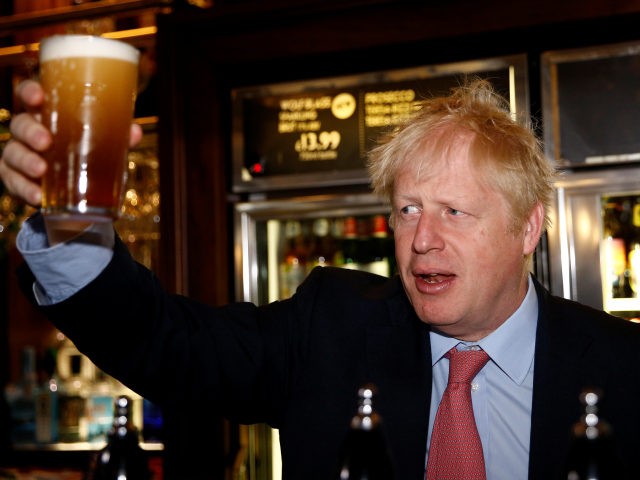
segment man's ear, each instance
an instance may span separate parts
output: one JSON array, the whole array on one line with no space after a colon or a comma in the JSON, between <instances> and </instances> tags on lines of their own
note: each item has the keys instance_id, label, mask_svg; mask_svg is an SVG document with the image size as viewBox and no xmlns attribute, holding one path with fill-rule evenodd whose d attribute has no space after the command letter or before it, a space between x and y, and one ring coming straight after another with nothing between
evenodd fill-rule
<instances>
[{"instance_id":1,"label":"man's ear","mask_svg":"<svg viewBox=\"0 0 640 480\"><path fill-rule=\"evenodd\" d=\"M526 224L523 242L523 255L530 255L535 249L541 236L545 217L544 208L541 202L538 202L534 207L530 213Z\"/></svg>"}]
</instances>

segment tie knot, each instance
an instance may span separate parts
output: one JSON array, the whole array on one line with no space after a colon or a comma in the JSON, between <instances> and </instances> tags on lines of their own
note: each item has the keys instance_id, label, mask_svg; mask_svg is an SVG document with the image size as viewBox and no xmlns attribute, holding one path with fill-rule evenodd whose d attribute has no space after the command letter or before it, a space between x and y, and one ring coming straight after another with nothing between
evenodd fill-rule
<instances>
[{"instance_id":1,"label":"tie knot","mask_svg":"<svg viewBox=\"0 0 640 480\"><path fill-rule=\"evenodd\" d=\"M488 361L490 356L483 350L468 350L458 351L454 346L445 356L450 359L449 372L449 383L465 383L470 384L472 380Z\"/></svg>"}]
</instances>

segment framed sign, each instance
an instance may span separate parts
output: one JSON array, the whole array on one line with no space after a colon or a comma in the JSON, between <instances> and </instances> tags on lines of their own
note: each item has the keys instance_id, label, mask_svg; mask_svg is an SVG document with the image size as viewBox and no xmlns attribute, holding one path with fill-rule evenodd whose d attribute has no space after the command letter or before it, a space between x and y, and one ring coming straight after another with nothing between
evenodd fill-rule
<instances>
[{"instance_id":1,"label":"framed sign","mask_svg":"<svg viewBox=\"0 0 640 480\"><path fill-rule=\"evenodd\" d=\"M307 188L335 185L367 184L366 155L380 137L414 109L417 102L425 97L447 93L451 87L463 83L464 77L471 75L489 79L500 93L509 99L513 111L527 111L528 103L526 56L514 56L331 78L260 86L233 90L233 188L235 192L249 192Z\"/></svg>"},{"instance_id":2,"label":"framed sign","mask_svg":"<svg viewBox=\"0 0 640 480\"><path fill-rule=\"evenodd\" d=\"M561 167L574 168L619 164L640 161L640 43L625 43L577 49L545 52L542 56L543 121L546 154Z\"/></svg>"}]
</instances>

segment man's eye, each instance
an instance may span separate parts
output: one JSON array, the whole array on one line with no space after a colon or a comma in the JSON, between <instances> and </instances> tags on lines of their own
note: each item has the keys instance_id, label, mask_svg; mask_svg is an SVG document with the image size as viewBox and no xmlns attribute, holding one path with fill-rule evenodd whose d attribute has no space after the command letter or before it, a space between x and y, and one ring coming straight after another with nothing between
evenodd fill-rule
<instances>
[{"instance_id":1,"label":"man's eye","mask_svg":"<svg viewBox=\"0 0 640 480\"><path fill-rule=\"evenodd\" d=\"M453 216L457 216L464 215L464 212L461 211L453 208L448 208L448 213Z\"/></svg>"},{"instance_id":2,"label":"man's eye","mask_svg":"<svg viewBox=\"0 0 640 480\"><path fill-rule=\"evenodd\" d=\"M417 206L413 205L407 205L409 206L402 207L400 210L401 214L406 215L410 215L419 213L419 209Z\"/></svg>"}]
</instances>

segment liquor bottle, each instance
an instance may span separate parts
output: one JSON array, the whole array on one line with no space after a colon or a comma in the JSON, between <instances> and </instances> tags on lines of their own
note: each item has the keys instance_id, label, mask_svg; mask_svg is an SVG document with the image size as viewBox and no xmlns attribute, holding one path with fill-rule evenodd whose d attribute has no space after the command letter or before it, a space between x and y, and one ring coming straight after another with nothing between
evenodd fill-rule
<instances>
[{"instance_id":1,"label":"liquor bottle","mask_svg":"<svg viewBox=\"0 0 640 480\"><path fill-rule=\"evenodd\" d=\"M287 221L285 224L285 239L286 243L282 261L280 262L279 273L280 287L279 291L281 299L290 297L304 279L306 274L306 249L304 243L304 239L301 222L297 221Z\"/></svg>"},{"instance_id":2,"label":"liquor bottle","mask_svg":"<svg viewBox=\"0 0 640 480\"><path fill-rule=\"evenodd\" d=\"M43 362L43 369L45 373L45 380L41 385L36 396L36 404L35 408L36 418L36 442L43 444L54 443L58 441L58 392L60 381L57 373L56 360L57 351L53 348L46 350Z\"/></svg>"},{"instance_id":3,"label":"liquor bottle","mask_svg":"<svg viewBox=\"0 0 640 480\"><path fill-rule=\"evenodd\" d=\"M373 401L376 391L373 385L368 384L361 387L358 391L358 405L357 412L351 420L350 427L342 449L338 470L337 479L342 480L394 480L394 471L393 464L383 429L381 417L375 410Z\"/></svg>"},{"instance_id":4,"label":"liquor bottle","mask_svg":"<svg viewBox=\"0 0 640 480\"><path fill-rule=\"evenodd\" d=\"M152 476L146 454L140 445L140 436L139 431L133 424L130 417L132 404L130 398L123 395L116 398L114 406L114 420L112 428L108 435L107 445L100 451L94 457L85 480L150 480Z\"/></svg>"},{"instance_id":5,"label":"liquor bottle","mask_svg":"<svg viewBox=\"0 0 640 480\"><path fill-rule=\"evenodd\" d=\"M374 215L371 219L371 233L368 241L369 245L370 259L367 270L368 271L384 276L389 277L392 272L393 254L391 246L392 240L389 235L387 219L384 215Z\"/></svg>"},{"instance_id":6,"label":"liquor bottle","mask_svg":"<svg viewBox=\"0 0 640 480\"><path fill-rule=\"evenodd\" d=\"M345 219L341 217L337 217L332 219L331 226L331 232L330 234L334 243L334 251L332 259L332 264L336 266L343 267L345 262L344 258L343 245Z\"/></svg>"},{"instance_id":7,"label":"liquor bottle","mask_svg":"<svg viewBox=\"0 0 640 480\"><path fill-rule=\"evenodd\" d=\"M581 393L580 399L584 407L584 412L579 421L574 424L571 433L571 443L567 461L566 480L611 480L622 478L618 469L619 463L616 459L613 441L613 432L610 425L598 415L598 407L602 394L598 389L587 389Z\"/></svg>"},{"instance_id":8,"label":"liquor bottle","mask_svg":"<svg viewBox=\"0 0 640 480\"><path fill-rule=\"evenodd\" d=\"M604 262L604 281L608 291L607 294L610 298L619 298L623 297L624 272L626 265L627 255L624 238L624 227L621 218L621 212L623 212L622 203L615 197L603 197L602 203L603 237L602 246Z\"/></svg>"},{"instance_id":9,"label":"liquor bottle","mask_svg":"<svg viewBox=\"0 0 640 480\"><path fill-rule=\"evenodd\" d=\"M320 218L315 220L312 225L313 239L307 261L307 271L309 272L317 266L323 266L332 265L335 251L331 234L331 224L328 218Z\"/></svg>"},{"instance_id":10,"label":"liquor bottle","mask_svg":"<svg viewBox=\"0 0 640 480\"><path fill-rule=\"evenodd\" d=\"M630 239L628 251L628 269L629 273L628 278L628 282L634 297L638 297L640 292L640 196L636 196L633 207L632 220L633 229L632 238Z\"/></svg>"},{"instance_id":11,"label":"liquor bottle","mask_svg":"<svg viewBox=\"0 0 640 480\"><path fill-rule=\"evenodd\" d=\"M27 444L35 441L36 418L35 401L38 388L37 382L36 361L36 355L35 348L30 345L22 349L21 356L21 376L17 382L8 384L5 389L5 397L10 411L11 431L11 441L15 444Z\"/></svg>"},{"instance_id":12,"label":"liquor bottle","mask_svg":"<svg viewBox=\"0 0 640 480\"><path fill-rule=\"evenodd\" d=\"M100 369L96 368L95 373L95 379L89 384L86 408L87 422L87 440L91 442L101 441L105 441L108 433L113 423L114 413L113 407L114 403L113 387L113 383L108 375Z\"/></svg>"},{"instance_id":13,"label":"liquor bottle","mask_svg":"<svg viewBox=\"0 0 640 480\"><path fill-rule=\"evenodd\" d=\"M130 400L129 411L129 419L138 431L142 432L144 426L143 397L126 386L121 382L113 377L107 376L111 384L111 395L114 400L119 397L125 396Z\"/></svg>"},{"instance_id":14,"label":"liquor bottle","mask_svg":"<svg viewBox=\"0 0 640 480\"><path fill-rule=\"evenodd\" d=\"M88 427L86 411L88 392L86 379L81 374L82 356L78 353L63 357L68 363L66 370L70 376L63 378L59 386L58 395L58 436L60 442L82 442L87 440Z\"/></svg>"},{"instance_id":15,"label":"liquor bottle","mask_svg":"<svg viewBox=\"0 0 640 480\"><path fill-rule=\"evenodd\" d=\"M343 228L343 236L341 241L342 263L341 267L356 270L360 269L360 263L362 256L362 252L360 247L360 243L358 239L358 219L354 216L349 216L344 219Z\"/></svg>"}]
</instances>

